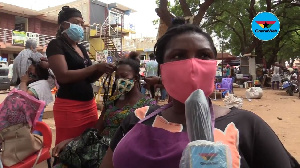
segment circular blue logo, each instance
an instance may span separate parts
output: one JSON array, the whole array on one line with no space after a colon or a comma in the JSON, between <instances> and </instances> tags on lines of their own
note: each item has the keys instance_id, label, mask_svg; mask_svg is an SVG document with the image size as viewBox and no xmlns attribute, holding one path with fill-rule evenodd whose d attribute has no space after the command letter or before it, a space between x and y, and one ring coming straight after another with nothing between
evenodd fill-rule
<instances>
[{"instance_id":1,"label":"circular blue logo","mask_svg":"<svg viewBox=\"0 0 300 168\"><path fill-rule=\"evenodd\" d=\"M273 13L267 12L261 12L255 16L252 22L252 31L255 37L259 39L259 40L266 41L271 40L277 36L280 30L280 24L278 19Z\"/></svg>"}]
</instances>

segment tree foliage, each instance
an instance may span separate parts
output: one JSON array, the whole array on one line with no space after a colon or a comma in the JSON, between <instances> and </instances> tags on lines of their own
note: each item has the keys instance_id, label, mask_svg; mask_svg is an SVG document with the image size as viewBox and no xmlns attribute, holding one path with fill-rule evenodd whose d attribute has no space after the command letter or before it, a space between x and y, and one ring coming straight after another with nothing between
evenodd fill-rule
<instances>
[{"instance_id":1,"label":"tree foliage","mask_svg":"<svg viewBox=\"0 0 300 168\"><path fill-rule=\"evenodd\" d=\"M156 12L157 14L164 23L168 26L170 26L173 18L176 16L187 17L192 17L192 19L191 23L194 24L199 25L203 18L210 5L213 4L214 0L206 0L202 1L192 0L175 0L175 5L171 6L168 0L160 0L156 1L158 5L158 8L156 8Z\"/></svg>"},{"instance_id":2,"label":"tree foliage","mask_svg":"<svg viewBox=\"0 0 300 168\"><path fill-rule=\"evenodd\" d=\"M258 57L258 62L262 62L262 59L266 59L268 65L270 65L276 61L285 60L299 56L300 48L300 20L299 16L300 10L300 0L233 0L208 0L204 1L194 0L174 0L174 5L170 5L169 0L157 0L159 6L156 10L157 13L167 26L171 24L171 20L174 16L181 17L192 18L192 23L200 26L208 32L211 33L216 33L217 36L222 39L228 39L225 45L225 49L230 49L233 54L236 55L255 52ZM263 42L257 39L253 34L251 30L251 25L252 19L260 12L271 12L275 14L280 21L280 33L272 40Z\"/></svg>"}]
</instances>

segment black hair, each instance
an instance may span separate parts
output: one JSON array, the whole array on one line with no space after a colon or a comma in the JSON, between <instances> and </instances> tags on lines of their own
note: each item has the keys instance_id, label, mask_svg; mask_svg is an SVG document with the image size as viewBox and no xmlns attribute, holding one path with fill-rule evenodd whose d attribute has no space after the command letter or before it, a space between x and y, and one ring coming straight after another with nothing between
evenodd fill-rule
<instances>
[{"instance_id":1,"label":"black hair","mask_svg":"<svg viewBox=\"0 0 300 168\"><path fill-rule=\"evenodd\" d=\"M140 80L140 73L139 75L140 67L139 53L135 52L130 52L128 58L124 58L117 62L116 66L123 65L128 65L132 68L134 72L136 77L138 78L137 80L140 85L139 78ZM104 93L103 100L104 106L109 96L110 96L113 95L116 89L116 85L114 81L112 79L112 77L111 75L107 75L103 83ZM107 80L108 82L108 83L107 90L105 84ZM111 85L112 85L111 94L112 95L109 95ZM114 82L112 83L111 83L112 81ZM140 86L139 87L140 89Z\"/></svg>"},{"instance_id":2,"label":"black hair","mask_svg":"<svg viewBox=\"0 0 300 168\"><path fill-rule=\"evenodd\" d=\"M152 52L150 55L149 53L150 60L154 60L155 58L155 56Z\"/></svg>"},{"instance_id":3,"label":"black hair","mask_svg":"<svg viewBox=\"0 0 300 168\"><path fill-rule=\"evenodd\" d=\"M81 13L78 9L74 8L70 8L69 6L63 6L61 11L59 12L58 17L58 24L62 24L61 23L68 20L73 17L79 17L83 18Z\"/></svg>"},{"instance_id":4,"label":"black hair","mask_svg":"<svg viewBox=\"0 0 300 168\"><path fill-rule=\"evenodd\" d=\"M73 17L79 17L83 18L81 13L78 9L74 8L70 8L69 6L63 6L61 10L58 14L58 19L59 29L57 30L56 37L61 37L61 35L63 31L63 29L61 25L59 25L63 22L68 20Z\"/></svg>"},{"instance_id":5,"label":"black hair","mask_svg":"<svg viewBox=\"0 0 300 168\"><path fill-rule=\"evenodd\" d=\"M128 58L132 59L133 60L140 61L139 56L140 54L137 52L133 51L128 54Z\"/></svg>"},{"instance_id":6,"label":"black hair","mask_svg":"<svg viewBox=\"0 0 300 168\"><path fill-rule=\"evenodd\" d=\"M165 50L167 45L174 37L184 33L191 32L200 34L207 38L210 44L210 46L214 53L215 58L217 54L217 52L212 39L210 35L205 32L203 32L201 28L198 26L190 24L185 24L185 20L181 18L175 18L172 22L172 26L170 26L165 34L159 39L158 40L154 47L154 54L156 55L156 59L159 64L161 64L163 63Z\"/></svg>"},{"instance_id":7,"label":"black hair","mask_svg":"<svg viewBox=\"0 0 300 168\"><path fill-rule=\"evenodd\" d=\"M37 77L36 81L37 80L48 80L49 76L49 70L45 68L42 67L39 62L34 61L32 58L27 59L29 60L33 63L30 64L33 65L35 68L35 70Z\"/></svg>"}]
</instances>

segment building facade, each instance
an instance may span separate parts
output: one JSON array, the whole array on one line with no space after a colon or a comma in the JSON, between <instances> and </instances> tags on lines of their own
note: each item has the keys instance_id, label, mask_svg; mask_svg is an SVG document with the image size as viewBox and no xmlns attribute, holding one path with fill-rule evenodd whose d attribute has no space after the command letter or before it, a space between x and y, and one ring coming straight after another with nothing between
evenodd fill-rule
<instances>
[{"instance_id":1,"label":"building facade","mask_svg":"<svg viewBox=\"0 0 300 168\"><path fill-rule=\"evenodd\" d=\"M107 4L100 1L94 0L78 0L73 2L49 8L40 11L48 15L55 16L61 9L65 5L76 8L81 11L84 21L88 25L85 30L85 40L89 42L88 50L91 58L99 61L103 61L102 59L103 55L116 57L120 57L124 55L122 50L126 51L126 48L124 48L124 37L129 35L131 33L135 33L133 28L134 26L131 27L124 24L124 16L136 11L132 9L123 5L117 3L113 3Z\"/></svg>"},{"instance_id":2,"label":"building facade","mask_svg":"<svg viewBox=\"0 0 300 168\"><path fill-rule=\"evenodd\" d=\"M27 39L35 39L38 43L38 52L45 53L48 43L55 38L56 32L58 28L57 19L57 15L63 6L68 6L76 8L81 11L86 24L85 33L85 37L83 43L87 49L92 59L99 60L99 56L103 55L104 50L107 56L119 57L123 56L124 37L129 35L131 33L135 33L132 27L126 26L124 23L124 15L128 15L132 12L136 12L134 10L120 4L114 3L108 4L95 0L78 0L73 2L53 7L38 11L28 9L5 3L0 3L0 56L9 62L17 56L20 51L24 49L24 46Z\"/></svg>"},{"instance_id":3,"label":"building facade","mask_svg":"<svg viewBox=\"0 0 300 168\"><path fill-rule=\"evenodd\" d=\"M0 3L0 55L2 60L7 60L10 64L10 61L16 57L20 51L24 49L24 46L27 39L35 39L38 43L38 51L45 52L45 49L50 40L54 38L56 33L57 27L58 27L56 21L53 17L46 17L43 13L25 8L20 7L9 4L4 3Z\"/></svg>"}]
</instances>

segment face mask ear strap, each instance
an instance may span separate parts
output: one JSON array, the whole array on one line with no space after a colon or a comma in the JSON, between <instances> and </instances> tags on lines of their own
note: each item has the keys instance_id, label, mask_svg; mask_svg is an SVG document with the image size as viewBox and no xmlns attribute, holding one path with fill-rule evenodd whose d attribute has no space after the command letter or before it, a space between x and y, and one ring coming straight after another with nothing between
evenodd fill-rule
<instances>
[{"instance_id":1,"label":"face mask ear strap","mask_svg":"<svg viewBox=\"0 0 300 168\"><path fill-rule=\"evenodd\" d=\"M70 28L72 23L65 21L61 23L60 26L61 31L62 29L62 34L69 28ZM64 27L64 23L65 25L69 24L69 25L65 30Z\"/></svg>"}]
</instances>

